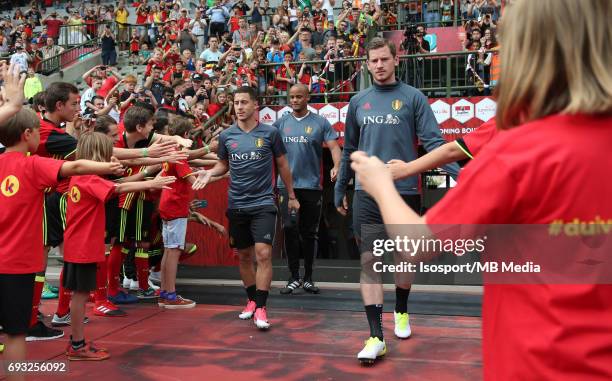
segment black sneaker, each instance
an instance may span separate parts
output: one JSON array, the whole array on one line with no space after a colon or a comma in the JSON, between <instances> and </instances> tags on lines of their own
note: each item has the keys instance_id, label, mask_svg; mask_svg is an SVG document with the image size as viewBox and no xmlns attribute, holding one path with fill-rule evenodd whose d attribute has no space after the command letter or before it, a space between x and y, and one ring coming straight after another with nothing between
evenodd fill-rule
<instances>
[{"instance_id":1,"label":"black sneaker","mask_svg":"<svg viewBox=\"0 0 612 381\"><path fill-rule=\"evenodd\" d=\"M29 329L26 339L27 342L34 341L39 341L50 340L60 338L64 336L64 332L61 330L50 328L43 324L40 320L35 326Z\"/></svg>"},{"instance_id":2,"label":"black sneaker","mask_svg":"<svg viewBox=\"0 0 612 381\"><path fill-rule=\"evenodd\" d=\"M301 286L301 282L299 280L292 278L290 278L285 288L282 288L280 291L281 294L290 294Z\"/></svg>"},{"instance_id":3,"label":"black sneaker","mask_svg":"<svg viewBox=\"0 0 612 381\"><path fill-rule=\"evenodd\" d=\"M303 289L308 292L310 293L317 294L320 292L320 289L313 284L315 283L311 280L304 280L303 283Z\"/></svg>"}]
</instances>

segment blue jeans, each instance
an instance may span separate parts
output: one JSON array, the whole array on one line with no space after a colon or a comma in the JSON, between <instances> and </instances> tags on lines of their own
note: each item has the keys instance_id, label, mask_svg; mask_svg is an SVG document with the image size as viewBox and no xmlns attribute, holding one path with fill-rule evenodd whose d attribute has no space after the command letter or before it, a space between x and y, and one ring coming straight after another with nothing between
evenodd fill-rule
<instances>
[{"instance_id":1,"label":"blue jeans","mask_svg":"<svg viewBox=\"0 0 612 381\"><path fill-rule=\"evenodd\" d=\"M436 12L425 12L424 17L424 21L429 24L427 24L427 27L438 27L439 25L440 18L440 14L437 10Z\"/></svg>"}]
</instances>

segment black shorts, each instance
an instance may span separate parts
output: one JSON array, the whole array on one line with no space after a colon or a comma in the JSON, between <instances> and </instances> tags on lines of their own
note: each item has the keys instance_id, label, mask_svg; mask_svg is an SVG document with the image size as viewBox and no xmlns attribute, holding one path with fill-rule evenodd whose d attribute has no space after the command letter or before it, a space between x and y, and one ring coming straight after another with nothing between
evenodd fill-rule
<instances>
[{"instance_id":1,"label":"black shorts","mask_svg":"<svg viewBox=\"0 0 612 381\"><path fill-rule=\"evenodd\" d=\"M128 210L118 207L113 211L107 210L107 232L110 231L110 238L115 237L117 243L123 243L131 240L148 242L149 240L152 216L155 209L155 204L150 201L138 199L133 202L132 208Z\"/></svg>"},{"instance_id":2,"label":"black shorts","mask_svg":"<svg viewBox=\"0 0 612 381\"><path fill-rule=\"evenodd\" d=\"M88 292L96 290L96 279L97 263L78 263L64 262L63 271L63 282L62 286L68 290L80 292Z\"/></svg>"},{"instance_id":3,"label":"black shorts","mask_svg":"<svg viewBox=\"0 0 612 381\"><path fill-rule=\"evenodd\" d=\"M105 243L110 245L112 237L119 237L120 217L120 209L118 206L118 198L112 198L105 203Z\"/></svg>"},{"instance_id":4,"label":"black shorts","mask_svg":"<svg viewBox=\"0 0 612 381\"><path fill-rule=\"evenodd\" d=\"M384 226L384 223L378 206L374 199L366 192L357 190L354 194L352 209L353 213L353 227L355 236L359 239L361 253L372 251L374 239L388 239ZM421 206L421 195L400 195L403 199L415 212L420 214Z\"/></svg>"},{"instance_id":5,"label":"black shorts","mask_svg":"<svg viewBox=\"0 0 612 381\"><path fill-rule=\"evenodd\" d=\"M45 195L44 203L43 232L44 245L47 246L55 247L59 245L63 242L63 235L65 227L66 211L66 195L58 192L52 192Z\"/></svg>"},{"instance_id":6,"label":"black shorts","mask_svg":"<svg viewBox=\"0 0 612 381\"><path fill-rule=\"evenodd\" d=\"M32 309L32 304L35 280L35 274L0 274L0 324L3 328L4 332L9 335L17 335L28 333Z\"/></svg>"},{"instance_id":7,"label":"black shorts","mask_svg":"<svg viewBox=\"0 0 612 381\"><path fill-rule=\"evenodd\" d=\"M230 247L238 249L244 249L252 246L256 243L263 243L271 245L274 241L277 210L275 205L266 205L240 209L228 209L226 215L229 221L229 225Z\"/></svg>"}]
</instances>

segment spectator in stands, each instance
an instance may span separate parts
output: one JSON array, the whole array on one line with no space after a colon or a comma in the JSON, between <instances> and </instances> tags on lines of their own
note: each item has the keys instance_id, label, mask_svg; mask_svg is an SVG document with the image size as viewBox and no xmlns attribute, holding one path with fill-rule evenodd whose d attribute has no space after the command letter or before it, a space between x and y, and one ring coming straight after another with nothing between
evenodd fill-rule
<instances>
[{"instance_id":1,"label":"spectator in stands","mask_svg":"<svg viewBox=\"0 0 612 381\"><path fill-rule=\"evenodd\" d=\"M98 95L94 95L89 103L88 101L89 106L83 109L82 116L91 115L95 121L96 117L104 115L108 115L111 111L117 104L117 97L110 97L109 102L105 105L104 98Z\"/></svg>"},{"instance_id":2,"label":"spectator in stands","mask_svg":"<svg viewBox=\"0 0 612 381\"><path fill-rule=\"evenodd\" d=\"M331 30L325 30L324 27L323 21L317 21L315 24L315 30L312 34L312 45L316 47L318 45L324 45L326 44L330 34L332 33Z\"/></svg>"},{"instance_id":3,"label":"spectator in stands","mask_svg":"<svg viewBox=\"0 0 612 381\"><path fill-rule=\"evenodd\" d=\"M19 43L15 45L15 53L13 53L10 59L10 63L15 65L19 67L21 72L27 72L28 68L28 65L31 60L31 58L24 48L22 44Z\"/></svg>"},{"instance_id":4,"label":"spectator in stands","mask_svg":"<svg viewBox=\"0 0 612 381\"><path fill-rule=\"evenodd\" d=\"M250 18L251 24L256 26L257 30L262 30L263 28L263 16L265 13L265 9L264 9L260 6L261 2L260 0L254 0L253 2L253 6L247 13L247 14Z\"/></svg>"},{"instance_id":5,"label":"spectator in stands","mask_svg":"<svg viewBox=\"0 0 612 381\"><path fill-rule=\"evenodd\" d=\"M53 10L42 22L42 24L47 27L47 35L52 38L57 42L59 37L61 24L63 26L63 21L57 18L57 12Z\"/></svg>"},{"instance_id":6,"label":"spectator in stands","mask_svg":"<svg viewBox=\"0 0 612 381\"><path fill-rule=\"evenodd\" d=\"M196 46L196 53L199 53L205 50L205 45L208 43L207 38L207 22L203 15L201 9L196 9L194 17L189 23L192 35L196 37L197 41Z\"/></svg>"},{"instance_id":7,"label":"spectator in stands","mask_svg":"<svg viewBox=\"0 0 612 381\"><path fill-rule=\"evenodd\" d=\"M91 77L91 84L89 88L81 95L80 106L81 110L85 110L87 108L93 108L92 100L94 96L99 95L98 92L103 85L104 79L100 77Z\"/></svg>"},{"instance_id":8,"label":"spectator in stands","mask_svg":"<svg viewBox=\"0 0 612 381\"><path fill-rule=\"evenodd\" d=\"M55 45L55 42L53 38L49 37L46 40L46 45L41 49L43 57L43 59L47 59L56 56L64 51L62 47Z\"/></svg>"},{"instance_id":9,"label":"spectator in stands","mask_svg":"<svg viewBox=\"0 0 612 381\"><path fill-rule=\"evenodd\" d=\"M294 45L293 53L296 60L301 52L303 52L307 60L313 60L315 57L315 51L311 44L312 38L311 32L307 29L302 29L298 31L299 35L299 39Z\"/></svg>"},{"instance_id":10,"label":"spectator in stands","mask_svg":"<svg viewBox=\"0 0 612 381\"><path fill-rule=\"evenodd\" d=\"M38 8L37 4L33 1L31 7L27 12L26 10L25 17L28 18L32 18L36 26L40 26L41 25L42 15Z\"/></svg>"},{"instance_id":11,"label":"spectator in stands","mask_svg":"<svg viewBox=\"0 0 612 381\"><path fill-rule=\"evenodd\" d=\"M101 56L103 65L108 65L112 66L116 65L117 56L116 49L116 45L115 37L112 32L108 24L104 26L104 28L101 37Z\"/></svg>"},{"instance_id":12,"label":"spectator in stands","mask_svg":"<svg viewBox=\"0 0 612 381\"><path fill-rule=\"evenodd\" d=\"M27 101L31 102L34 96L39 93L43 91L43 86L42 82L35 72L34 68L30 67L28 70L27 77L25 81L24 88L24 96Z\"/></svg>"},{"instance_id":13,"label":"spectator in stands","mask_svg":"<svg viewBox=\"0 0 612 381\"><path fill-rule=\"evenodd\" d=\"M179 37L179 41L180 51L189 50L192 54L196 54L196 50L197 38L193 34L190 29L188 23L185 23Z\"/></svg>"},{"instance_id":14,"label":"spectator in stands","mask_svg":"<svg viewBox=\"0 0 612 381\"><path fill-rule=\"evenodd\" d=\"M247 18L243 17L238 20L238 29L233 32L232 40L234 44L241 45L245 42L250 42L253 37L250 30L248 28L248 24L246 19Z\"/></svg>"},{"instance_id":15,"label":"spectator in stands","mask_svg":"<svg viewBox=\"0 0 612 381\"><path fill-rule=\"evenodd\" d=\"M150 90L157 103L161 104L163 97L163 92L164 88L171 85L162 79L162 67L154 65L151 70L151 75L147 77L144 84L144 88Z\"/></svg>"},{"instance_id":16,"label":"spectator in stands","mask_svg":"<svg viewBox=\"0 0 612 381\"><path fill-rule=\"evenodd\" d=\"M216 35L211 35L209 42L209 48L202 52L203 53L199 56L207 62L219 62L222 55L222 53L219 49L219 37L215 36Z\"/></svg>"},{"instance_id":17,"label":"spectator in stands","mask_svg":"<svg viewBox=\"0 0 612 381\"><path fill-rule=\"evenodd\" d=\"M424 20L427 24L427 25L431 27L435 27L439 26L440 16L440 7L439 0L428 0L424 5L425 10L424 11Z\"/></svg>"},{"instance_id":18,"label":"spectator in stands","mask_svg":"<svg viewBox=\"0 0 612 381\"><path fill-rule=\"evenodd\" d=\"M427 54L431 52L430 44L429 43L424 37L426 34L426 30L425 25L418 25L416 30L417 32L415 36L417 43L417 52L421 54Z\"/></svg>"},{"instance_id":19,"label":"spectator in stands","mask_svg":"<svg viewBox=\"0 0 612 381\"><path fill-rule=\"evenodd\" d=\"M228 10L225 7L221 5L220 0L214 0L214 5L208 9L206 13L210 18L211 27L210 28L210 32L211 36L215 36L220 37L225 29L227 21L230 17Z\"/></svg>"},{"instance_id":20,"label":"spectator in stands","mask_svg":"<svg viewBox=\"0 0 612 381\"><path fill-rule=\"evenodd\" d=\"M128 20L129 12L122 0L118 4L117 9L115 12L115 21L117 24L118 32L117 39L119 43L120 50L127 50L128 28Z\"/></svg>"}]
</instances>

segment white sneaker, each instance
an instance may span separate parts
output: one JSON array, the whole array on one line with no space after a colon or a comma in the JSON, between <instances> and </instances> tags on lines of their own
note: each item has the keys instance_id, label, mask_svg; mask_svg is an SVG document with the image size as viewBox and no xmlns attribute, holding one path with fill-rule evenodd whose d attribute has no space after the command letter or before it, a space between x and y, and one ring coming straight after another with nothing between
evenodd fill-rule
<instances>
[{"instance_id":1,"label":"white sneaker","mask_svg":"<svg viewBox=\"0 0 612 381\"><path fill-rule=\"evenodd\" d=\"M131 291L135 291L139 290L139 284L137 280L130 280L129 290Z\"/></svg>"},{"instance_id":2,"label":"white sneaker","mask_svg":"<svg viewBox=\"0 0 612 381\"><path fill-rule=\"evenodd\" d=\"M161 274L158 270L158 272L151 271L149 277L149 281L155 283L160 284L161 282Z\"/></svg>"},{"instance_id":3,"label":"white sneaker","mask_svg":"<svg viewBox=\"0 0 612 381\"><path fill-rule=\"evenodd\" d=\"M148 281L148 283L149 287L156 291L160 289L160 287L154 284L151 280L150 278Z\"/></svg>"},{"instance_id":4,"label":"white sneaker","mask_svg":"<svg viewBox=\"0 0 612 381\"><path fill-rule=\"evenodd\" d=\"M411 328L409 322L409 317L408 313L400 313L394 312L394 317L395 325L394 332L397 337L401 339L408 339L411 335Z\"/></svg>"},{"instance_id":5,"label":"white sneaker","mask_svg":"<svg viewBox=\"0 0 612 381\"><path fill-rule=\"evenodd\" d=\"M359 361L363 364L371 364L375 362L377 358L384 356L386 353L386 347L385 342L376 337L371 337L365 342L365 346L362 350L357 356Z\"/></svg>"},{"instance_id":6,"label":"white sneaker","mask_svg":"<svg viewBox=\"0 0 612 381\"><path fill-rule=\"evenodd\" d=\"M132 280L124 276L123 280L122 285L124 289L129 289L130 287L131 281Z\"/></svg>"}]
</instances>

